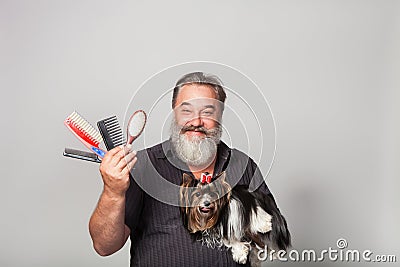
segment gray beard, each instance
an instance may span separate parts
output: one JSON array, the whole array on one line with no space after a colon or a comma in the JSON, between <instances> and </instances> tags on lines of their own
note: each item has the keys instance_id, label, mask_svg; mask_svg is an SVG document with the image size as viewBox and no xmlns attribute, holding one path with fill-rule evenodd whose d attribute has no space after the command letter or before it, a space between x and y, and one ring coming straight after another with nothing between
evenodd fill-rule
<instances>
[{"instance_id":1,"label":"gray beard","mask_svg":"<svg viewBox=\"0 0 400 267\"><path fill-rule=\"evenodd\" d=\"M213 161L216 155L217 151L217 145L219 144L222 132L222 128L219 123L217 127L208 130L205 137L198 136L194 136L189 140L181 131L182 127L177 124L174 118L171 123L171 142L176 156L182 161L186 163L190 166L198 168L205 168L209 166Z\"/></svg>"}]
</instances>

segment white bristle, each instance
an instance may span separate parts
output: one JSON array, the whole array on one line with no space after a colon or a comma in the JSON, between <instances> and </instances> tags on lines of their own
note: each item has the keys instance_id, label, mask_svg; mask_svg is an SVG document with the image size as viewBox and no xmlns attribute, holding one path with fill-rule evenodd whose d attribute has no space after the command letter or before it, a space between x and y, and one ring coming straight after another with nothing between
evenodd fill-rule
<instances>
[{"instance_id":1,"label":"white bristle","mask_svg":"<svg viewBox=\"0 0 400 267\"><path fill-rule=\"evenodd\" d=\"M87 121L80 115L75 111L68 117L72 124L78 128L78 129L84 133L84 135L95 142L100 143L102 140L101 134Z\"/></svg>"}]
</instances>

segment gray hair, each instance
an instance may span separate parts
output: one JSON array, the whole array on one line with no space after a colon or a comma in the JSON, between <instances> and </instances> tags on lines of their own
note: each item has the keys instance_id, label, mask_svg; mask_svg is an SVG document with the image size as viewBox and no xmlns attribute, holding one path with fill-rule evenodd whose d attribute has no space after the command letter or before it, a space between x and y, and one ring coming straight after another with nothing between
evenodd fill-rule
<instances>
[{"instance_id":1,"label":"gray hair","mask_svg":"<svg viewBox=\"0 0 400 267\"><path fill-rule=\"evenodd\" d=\"M202 72L193 72L185 75L178 80L175 86L173 91L172 104L172 108L175 108L177 96L180 90L184 85L191 84L204 84L208 85L213 88L216 94L217 98L222 104L222 111L224 108L223 102L224 104L226 97L225 89L224 90L222 81L215 75L210 74L206 74Z\"/></svg>"}]
</instances>

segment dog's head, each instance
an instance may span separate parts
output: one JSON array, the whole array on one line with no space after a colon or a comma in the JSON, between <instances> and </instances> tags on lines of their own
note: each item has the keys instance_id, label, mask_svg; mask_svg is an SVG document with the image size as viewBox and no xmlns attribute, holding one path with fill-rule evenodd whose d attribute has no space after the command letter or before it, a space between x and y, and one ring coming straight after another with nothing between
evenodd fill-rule
<instances>
[{"instance_id":1,"label":"dog's head","mask_svg":"<svg viewBox=\"0 0 400 267\"><path fill-rule=\"evenodd\" d=\"M180 205L184 223L188 230L192 233L205 230L213 227L219 220L221 212L229 201L231 188L229 184L226 181L226 175L224 171L216 177L211 183L202 183L185 173L183 176L183 181L180 190Z\"/></svg>"}]
</instances>

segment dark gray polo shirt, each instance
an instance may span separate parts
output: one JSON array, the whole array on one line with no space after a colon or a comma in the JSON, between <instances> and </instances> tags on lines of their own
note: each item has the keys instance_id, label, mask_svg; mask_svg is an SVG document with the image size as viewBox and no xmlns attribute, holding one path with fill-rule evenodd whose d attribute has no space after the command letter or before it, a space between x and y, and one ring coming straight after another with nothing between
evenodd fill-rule
<instances>
[{"instance_id":1,"label":"dark gray polo shirt","mask_svg":"<svg viewBox=\"0 0 400 267\"><path fill-rule=\"evenodd\" d=\"M138 160L131 174L129 188L126 193L125 223L131 229L131 247L130 251L131 255L130 266L177 266L181 267L192 266L196 267L219 266L251 266L249 265L240 265L233 261L231 252L224 247L218 248L209 248L198 241L184 228L179 208L177 204L182 177L185 172L192 175L185 164L173 156L169 140L137 153ZM221 142L218 146L216 164L213 172L214 176L223 171L227 171L227 181L233 186L237 184L245 184L266 194L270 193L257 166L254 161L238 150L229 148L225 143Z\"/></svg>"}]
</instances>

